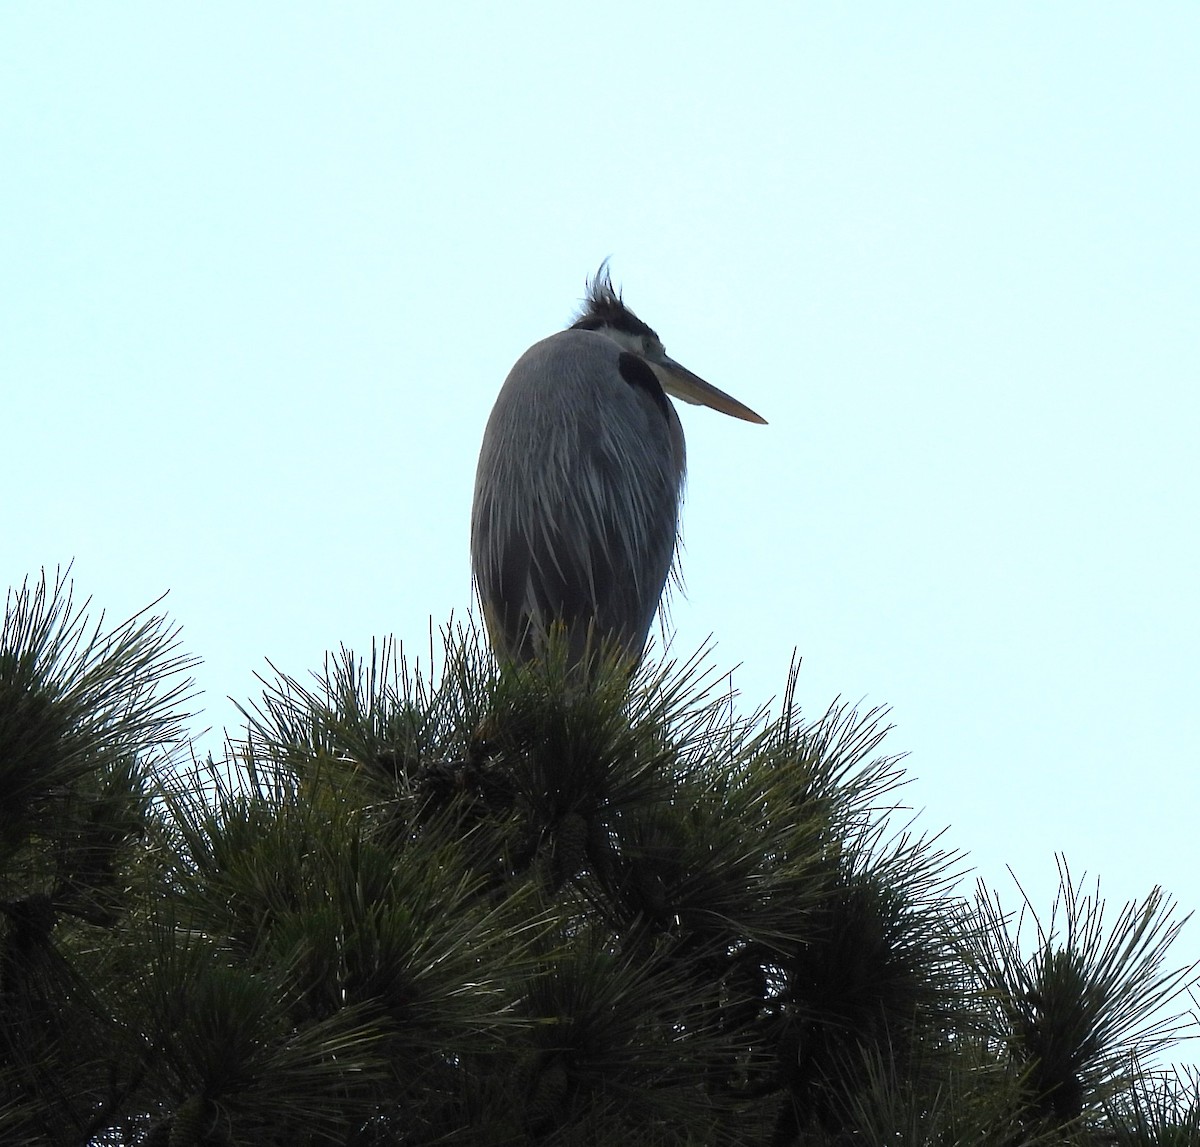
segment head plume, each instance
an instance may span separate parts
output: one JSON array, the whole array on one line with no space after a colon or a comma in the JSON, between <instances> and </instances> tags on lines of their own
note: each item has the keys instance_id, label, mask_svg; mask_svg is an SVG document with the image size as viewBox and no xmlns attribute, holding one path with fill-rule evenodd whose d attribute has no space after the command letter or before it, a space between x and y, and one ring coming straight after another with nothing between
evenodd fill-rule
<instances>
[{"instance_id":1,"label":"head plume","mask_svg":"<svg viewBox=\"0 0 1200 1147\"><path fill-rule=\"evenodd\" d=\"M602 327L608 327L637 335L655 335L654 331L634 314L624 303L620 292L612 284L609 268L609 261L606 257L593 277L587 281L585 298L571 325L571 329L595 330Z\"/></svg>"}]
</instances>

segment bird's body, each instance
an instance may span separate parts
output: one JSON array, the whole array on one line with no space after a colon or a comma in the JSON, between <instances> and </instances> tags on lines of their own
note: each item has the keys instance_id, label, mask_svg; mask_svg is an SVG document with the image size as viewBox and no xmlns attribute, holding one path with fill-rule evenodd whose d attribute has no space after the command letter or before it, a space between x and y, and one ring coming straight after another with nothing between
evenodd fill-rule
<instances>
[{"instance_id":1,"label":"bird's body","mask_svg":"<svg viewBox=\"0 0 1200 1147\"><path fill-rule=\"evenodd\" d=\"M538 657L552 623L564 626L571 662L580 663L607 637L634 663L640 658L673 561L685 464L684 431L663 384L691 401L708 401L731 414L761 422L757 415L668 359L655 333L624 306L603 271L590 283L586 308L572 327L534 344L512 367L487 424L477 472L471 534L472 571L492 644L501 660L523 663Z\"/></svg>"},{"instance_id":2,"label":"bird's body","mask_svg":"<svg viewBox=\"0 0 1200 1147\"><path fill-rule=\"evenodd\" d=\"M573 661L583 655L590 623L596 632L611 635L635 659L643 647L672 563L684 466L684 443L679 418L648 370L642 366L657 391L624 381L619 360L634 358L601 333L569 329L536 343L516 362L495 404L479 463L472 533L475 578L494 646L509 660L529 661L551 620L565 623Z\"/></svg>"}]
</instances>

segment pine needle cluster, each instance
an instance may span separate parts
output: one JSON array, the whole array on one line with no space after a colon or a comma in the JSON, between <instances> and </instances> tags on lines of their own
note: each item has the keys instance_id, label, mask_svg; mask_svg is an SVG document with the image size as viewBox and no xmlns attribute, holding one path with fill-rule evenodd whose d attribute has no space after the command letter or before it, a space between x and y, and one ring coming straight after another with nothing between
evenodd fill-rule
<instances>
[{"instance_id":1,"label":"pine needle cluster","mask_svg":"<svg viewBox=\"0 0 1200 1147\"><path fill-rule=\"evenodd\" d=\"M904 820L899 760L882 751L887 713L837 703L812 720L798 710L793 672L775 709L740 718L705 658L645 665L632 680L618 657L600 657L583 688L559 647L536 667L498 669L470 627L447 632L439 671L412 666L390 641L361 658L344 649L308 684L279 674L246 712L246 732L223 759L181 763L189 666L166 619L149 613L112 628L89 624L62 577L9 593L0 665L0 1142L58 1145L628 1145L1172 1145L1198 1141L1196 1077L1141 1069L1180 1032L1171 1012L1196 975L1164 963L1180 921L1159 889L1106 924L1101 899L1063 871L1063 892L1044 925L1028 909L1014 920L985 887L970 902L955 894L963 859Z\"/></svg>"}]
</instances>

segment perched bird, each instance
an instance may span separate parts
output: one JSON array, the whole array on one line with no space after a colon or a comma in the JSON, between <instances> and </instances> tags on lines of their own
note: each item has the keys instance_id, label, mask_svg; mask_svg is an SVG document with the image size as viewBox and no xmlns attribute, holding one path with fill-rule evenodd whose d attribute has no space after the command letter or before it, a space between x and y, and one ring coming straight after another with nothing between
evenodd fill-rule
<instances>
[{"instance_id":1,"label":"perched bird","mask_svg":"<svg viewBox=\"0 0 1200 1147\"><path fill-rule=\"evenodd\" d=\"M758 424L765 419L669 358L658 335L626 306L612 285L606 263L588 283L584 305L569 328L534 344L516 362L501 389L485 431L477 469L471 527L473 577L492 645L500 660L524 663L539 656L550 628L557 621L565 628L572 665L586 660L604 638L611 638L634 665L640 658L674 558L685 461L683 428L668 394Z\"/></svg>"}]
</instances>

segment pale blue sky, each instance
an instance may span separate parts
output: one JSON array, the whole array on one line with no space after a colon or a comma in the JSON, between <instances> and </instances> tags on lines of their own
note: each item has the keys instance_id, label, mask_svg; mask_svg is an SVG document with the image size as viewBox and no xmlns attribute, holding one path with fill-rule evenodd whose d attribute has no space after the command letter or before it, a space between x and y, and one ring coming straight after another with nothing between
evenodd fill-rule
<instances>
[{"instance_id":1,"label":"pale blue sky","mask_svg":"<svg viewBox=\"0 0 1200 1147\"><path fill-rule=\"evenodd\" d=\"M692 651L710 632L749 709L780 692L793 647L804 657L800 698L814 716L837 695L894 706L890 750L909 753L909 801L1012 900L1004 865L1048 908L1057 850L1119 901L1162 883L1189 910L1200 906L1197 761L1200 371L1200 7L1190 4L748 4L720 4L10 5L0 8L0 381L5 401L0 554L4 582L73 558L78 586L121 617L169 589L168 605L202 666L206 725L229 725L267 658L302 676L331 648L391 632L424 650L429 627L469 608L468 513L478 443L496 390L521 350L568 321L588 275L607 254L630 303L680 360L770 419L763 428L684 408L691 467L684 522L686 595L673 605L677 650ZM1189 927L1175 950L1180 962L1200 957L1200 926Z\"/></svg>"}]
</instances>

